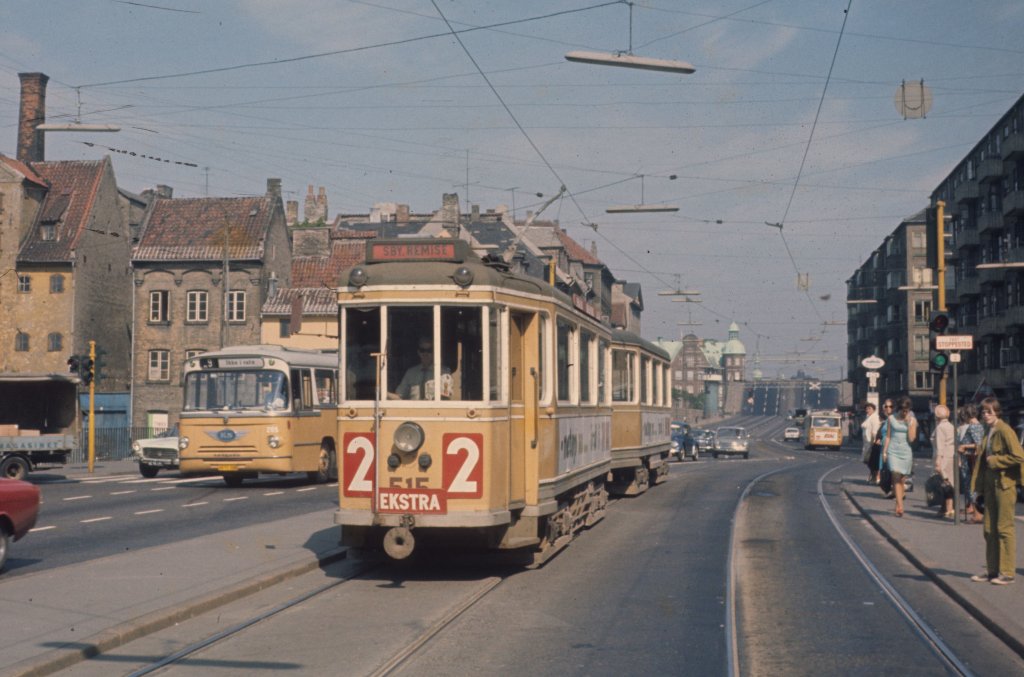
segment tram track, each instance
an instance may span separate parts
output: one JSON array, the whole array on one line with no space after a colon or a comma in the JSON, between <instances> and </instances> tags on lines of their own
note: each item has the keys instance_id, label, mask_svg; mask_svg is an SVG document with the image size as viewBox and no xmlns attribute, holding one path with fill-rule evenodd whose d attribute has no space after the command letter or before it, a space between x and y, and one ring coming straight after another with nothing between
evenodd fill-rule
<instances>
[{"instance_id":1,"label":"tram track","mask_svg":"<svg viewBox=\"0 0 1024 677\"><path fill-rule=\"evenodd\" d=\"M911 630L914 635L937 659L948 673L967 676L974 674L956 654L953 650L923 618L882 573L879 568L857 544L843 526L828 502L824 488L826 478L840 468L842 464L831 467L818 477L816 484L816 499L833 530L848 548L855 560L882 592L885 597ZM743 672L742 667L743 657L740 649L737 587L738 583L737 558L740 537L745 527L746 512L750 496L758 485L771 477L785 473L793 473L806 466L801 464L797 466L777 468L760 474L746 483L737 501L731 522L728 546L725 604L725 634L727 673L730 677L739 677ZM784 447L773 439L767 439L771 446ZM814 459L814 463L824 459Z\"/></svg>"}]
</instances>

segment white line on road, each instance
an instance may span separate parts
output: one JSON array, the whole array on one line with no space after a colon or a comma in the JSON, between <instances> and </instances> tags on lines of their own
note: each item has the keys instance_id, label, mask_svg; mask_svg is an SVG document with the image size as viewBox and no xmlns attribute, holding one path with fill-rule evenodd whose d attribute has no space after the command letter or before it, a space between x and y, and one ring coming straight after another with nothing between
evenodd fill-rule
<instances>
[{"instance_id":1,"label":"white line on road","mask_svg":"<svg viewBox=\"0 0 1024 677\"><path fill-rule=\"evenodd\" d=\"M317 487L309 487L305 488L301 488L296 490L296 492L304 492L313 491L317 489Z\"/></svg>"},{"instance_id":2,"label":"white line on road","mask_svg":"<svg viewBox=\"0 0 1024 677\"><path fill-rule=\"evenodd\" d=\"M152 509L148 510L140 511L132 513L135 515L143 515L156 513L163 512L165 509Z\"/></svg>"},{"instance_id":3,"label":"white line on road","mask_svg":"<svg viewBox=\"0 0 1024 677\"><path fill-rule=\"evenodd\" d=\"M92 496L90 495L83 495L85 496L68 497L61 500L65 501L72 501L92 498Z\"/></svg>"},{"instance_id":4,"label":"white line on road","mask_svg":"<svg viewBox=\"0 0 1024 677\"><path fill-rule=\"evenodd\" d=\"M202 502L198 502L187 504L180 506L184 508L195 507L209 504L205 501Z\"/></svg>"},{"instance_id":5,"label":"white line on road","mask_svg":"<svg viewBox=\"0 0 1024 677\"><path fill-rule=\"evenodd\" d=\"M267 492L262 495L266 496L271 496L280 495L284 493L283 491L276 491L272 492Z\"/></svg>"},{"instance_id":6,"label":"white line on road","mask_svg":"<svg viewBox=\"0 0 1024 677\"><path fill-rule=\"evenodd\" d=\"M114 475L98 477L89 477L83 478L81 482L84 484L98 484L116 482L126 479L136 477L134 474L126 474L122 475Z\"/></svg>"},{"instance_id":7,"label":"white line on road","mask_svg":"<svg viewBox=\"0 0 1024 677\"><path fill-rule=\"evenodd\" d=\"M193 483L209 481L221 481L221 477L203 476L199 476L197 477L192 477L163 480L163 483L170 484L176 484Z\"/></svg>"},{"instance_id":8,"label":"white line on road","mask_svg":"<svg viewBox=\"0 0 1024 677\"><path fill-rule=\"evenodd\" d=\"M223 499L224 502L228 502L244 500L248 500L249 496L242 496L240 497L235 497L227 498Z\"/></svg>"},{"instance_id":9,"label":"white line on road","mask_svg":"<svg viewBox=\"0 0 1024 677\"><path fill-rule=\"evenodd\" d=\"M124 490L126 491L122 491L112 492L109 494L112 496L119 495L123 495L136 493L136 490Z\"/></svg>"},{"instance_id":10,"label":"white line on road","mask_svg":"<svg viewBox=\"0 0 1024 677\"><path fill-rule=\"evenodd\" d=\"M80 520L80 523L88 523L104 521L114 519L110 516L105 516L103 517L93 518L84 520Z\"/></svg>"},{"instance_id":11,"label":"white line on road","mask_svg":"<svg viewBox=\"0 0 1024 677\"><path fill-rule=\"evenodd\" d=\"M160 491L173 490L177 487L171 486L166 486L162 487L157 487L150 490L152 491Z\"/></svg>"},{"instance_id":12,"label":"white line on road","mask_svg":"<svg viewBox=\"0 0 1024 677\"><path fill-rule=\"evenodd\" d=\"M52 526L37 527L30 529L30 533L32 533L50 530L58 528L56 526L50 525Z\"/></svg>"}]
</instances>

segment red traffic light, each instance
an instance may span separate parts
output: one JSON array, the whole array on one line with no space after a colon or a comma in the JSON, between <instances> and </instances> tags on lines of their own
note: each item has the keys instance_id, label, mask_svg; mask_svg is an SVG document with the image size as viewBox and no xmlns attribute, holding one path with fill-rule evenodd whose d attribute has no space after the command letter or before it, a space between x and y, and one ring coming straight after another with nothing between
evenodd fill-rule
<instances>
[{"instance_id":1,"label":"red traffic light","mask_svg":"<svg viewBox=\"0 0 1024 677\"><path fill-rule=\"evenodd\" d=\"M949 313L945 311L934 311L931 315L929 326L930 331L937 333L943 333L949 329L951 324L951 319Z\"/></svg>"}]
</instances>

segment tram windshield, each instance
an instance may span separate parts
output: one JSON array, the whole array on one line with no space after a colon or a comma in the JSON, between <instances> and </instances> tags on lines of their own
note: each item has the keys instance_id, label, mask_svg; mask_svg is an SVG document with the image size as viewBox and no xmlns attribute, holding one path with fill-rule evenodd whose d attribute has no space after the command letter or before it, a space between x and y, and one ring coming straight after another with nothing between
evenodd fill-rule
<instances>
[{"instance_id":1,"label":"tram windshield","mask_svg":"<svg viewBox=\"0 0 1024 677\"><path fill-rule=\"evenodd\" d=\"M434 400L493 401L500 398L503 372L500 361L499 315L487 307L474 305L405 305L378 307L348 307L344 309L345 351L343 368L346 398L352 400L371 400L375 398L398 400ZM378 354L382 359L378 368Z\"/></svg>"},{"instance_id":2,"label":"tram windshield","mask_svg":"<svg viewBox=\"0 0 1024 677\"><path fill-rule=\"evenodd\" d=\"M185 394L184 411L233 410L284 410L289 408L289 392L287 375L281 372L265 370L233 370L229 371L200 371L187 373L185 381Z\"/></svg>"}]
</instances>

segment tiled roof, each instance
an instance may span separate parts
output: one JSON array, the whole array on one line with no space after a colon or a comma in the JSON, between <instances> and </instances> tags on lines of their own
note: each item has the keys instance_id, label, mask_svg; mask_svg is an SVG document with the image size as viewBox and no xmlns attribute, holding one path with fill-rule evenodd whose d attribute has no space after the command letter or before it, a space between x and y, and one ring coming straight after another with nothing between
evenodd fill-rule
<instances>
[{"instance_id":1,"label":"tiled roof","mask_svg":"<svg viewBox=\"0 0 1024 677\"><path fill-rule=\"evenodd\" d=\"M220 198L157 199L143 227L142 235L133 255L134 261L158 261L177 260L206 261L223 259L226 241L231 260L257 260L262 258L264 243L273 215L274 199L269 197Z\"/></svg>"},{"instance_id":2,"label":"tiled roof","mask_svg":"<svg viewBox=\"0 0 1024 677\"><path fill-rule=\"evenodd\" d=\"M44 262L69 261L78 241L92 214L96 194L109 159L97 161L61 161L33 163L34 172L50 185L39 213L40 221L55 226L54 239L42 240L40 230L36 227L22 246L18 256L19 262Z\"/></svg>"},{"instance_id":3,"label":"tiled roof","mask_svg":"<svg viewBox=\"0 0 1024 677\"><path fill-rule=\"evenodd\" d=\"M363 261L365 257L365 240L342 240L332 242L332 252L330 256L301 256L293 257L292 264L292 284L296 287L328 287L333 289L339 285L339 275L341 271Z\"/></svg>"},{"instance_id":4,"label":"tiled roof","mask_svg":"<svg viewBox=\"0 0 1024 677\"><path fill-rule=\"evenodd\" d=\"M556 234L563 247L564 247L569 258L587 265L603 265L602 262L592 255L588 250L573 239L563 230L557 229Z\"/></svg>"},{"instance_id":5,"label":"tiled roof","mask_svg":"<svg viewBox=\"0 0 1024 677\"><path fill-rule=\"evenodd\" d=\"M4 164L22 176L27 180L34 183L39 186L44 187L49 187L44 179L36 173L32 167L16 159L0 154L0 164Z\"/></svg>"},{"instance_id":6,"label":"tiled roof","mask_svg":"<svg viewBox=\"0 0 1024 677\"><path fill-rule=\"evenodd\" d=\"M293 300L301 295L303 306L303 315L335 315L338 310L336 292L334 288L314 287L312 288L292 288L280 289L269 296L262 309L263 315L290 315Z\"/></svg>"}]
</instances>

